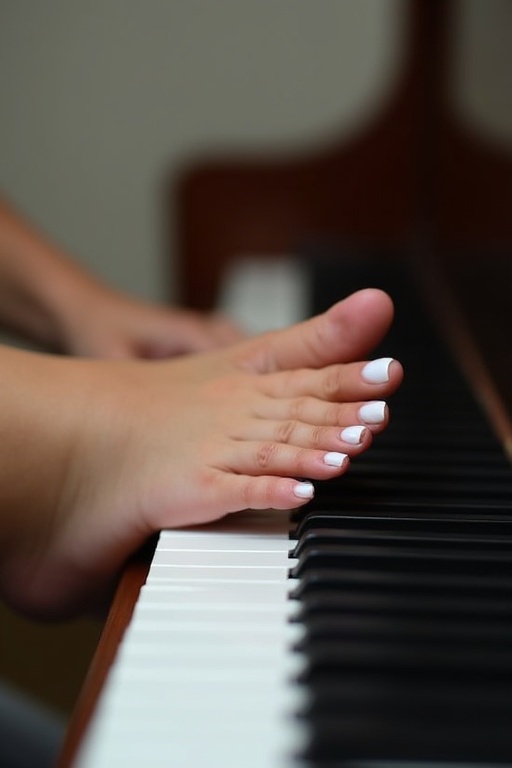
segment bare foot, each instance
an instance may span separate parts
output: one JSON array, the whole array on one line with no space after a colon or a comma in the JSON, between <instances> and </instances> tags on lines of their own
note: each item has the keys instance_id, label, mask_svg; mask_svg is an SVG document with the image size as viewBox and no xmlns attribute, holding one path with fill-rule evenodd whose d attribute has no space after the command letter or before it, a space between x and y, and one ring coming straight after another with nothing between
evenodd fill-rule
<instances>
[{"instance_id":1,"label":"bare foot","mask_svg":"<svg viewBox=\"0 0 512 768\"><path fill-rule=\"evenodd\" d=\"M150 535L162 528L203 523L246 508L290 509L307 502L313 494L313 485L299 477L322 481L347 471L351 457L369 447L373 434L385 428L389 416L384 399L398 387L402 378L401 365L388 357L368 365L364 358L386 333L393 314L391 300L379 290L365 290L334 306L325 314L284 331L273 332L209 354L165 362L66 360L48 357L37 358L37 385L47 399L37 404L45 410L30 433L29 459L30 483L13 496L10 507L23 509L23 517L10 530L10 545L0 572L3 588L10 600L25 610L45 615L83 608L99 588L111 582L127 557Z\"/></svg>"}]
</instances>

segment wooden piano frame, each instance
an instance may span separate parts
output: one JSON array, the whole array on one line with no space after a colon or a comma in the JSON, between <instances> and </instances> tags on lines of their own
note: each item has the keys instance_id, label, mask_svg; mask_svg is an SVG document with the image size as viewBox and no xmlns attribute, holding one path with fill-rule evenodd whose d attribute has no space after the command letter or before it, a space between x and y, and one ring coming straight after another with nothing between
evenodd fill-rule
<instances>
[{"instance_id":1,"label":"wooden piano frame","mask_svg":"<svg viewBox=\"0 0 512 768\"><path fill-rule=\"evenodd\" d=\"M184 304L199 309L212 308L221 277L230 261L238 254L288 254L314 239L342 243L353 242L385 248L399 247L437 253L486 247L512 246L512 156L479 139L455 114L451 94L451 77L456 3L450 0L409 0L407 7L408 19L404 67L394 92L381 115L349 141L322 147L309 155L282 159L239 156L206 158L189 167L169 193L168 206L177 211L179 272Z\"/></svg>"}]
</instances>

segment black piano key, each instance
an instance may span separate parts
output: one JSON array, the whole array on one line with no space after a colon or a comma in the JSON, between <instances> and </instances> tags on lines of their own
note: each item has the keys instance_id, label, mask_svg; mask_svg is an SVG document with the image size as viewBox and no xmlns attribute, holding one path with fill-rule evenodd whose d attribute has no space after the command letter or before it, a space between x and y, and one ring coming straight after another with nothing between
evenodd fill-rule
<instances>
[{"instance_id":1,"label":"black piano key","mask_svg":"<svg viewBox=\"0 0 512 768\"><path fill-rule=\"evenodd\" d=\"M380 515L407 516L415 516L428 517L433 520L446 516L455 520L481 519L484 515L486 520L492 521L509 520L512 516L512 507L508 501L494 498L488 501L485 497L474 497L470 499L455 499L433 494L427 499L421 499L411 494L398 498L376 497L363 491L362 487L359 494L355 493L336 494L331 490L317 497L314 505L309 504L291 513L291 522L298 526L302 520L309 521L312 510L326 516L332 516L332 526L335 527L337 518L341 520L347 515L353 516L354 514L372 517ZM296 529L291 530L291 537L296 538Z\"/></svg>"},{"instance_id":2,"label":"black piano key","mask_svg":"<svg viewBox=\"0 0 512 768\"><path fill-rule=\"evenodd\" d=\"M342 610L361 610L367 611L390 610L430 611L464 613L479 611L483 614L497 613L512 617L512 578L485 573L448 573L392 571L380 569L366 570L345 568L336 570L318 569L305 574L290 592L290 599L300 600L302 609L308 611L325 610L326 604L331 611Z\"/></svg>"},{"instance_id":3,"label":"black piano key","mask_svg":"<svg viewBox=\"0 0 512 768\"><path fill-rule=\"evenodd\" d=\"M338 615L353 614L401 619L409 617L427 619L433 622L443 622L452 617L474 621L481 620L499 622L508 625L512 619L512 612L510 606L510 591L503 597L504 589L500 590L501 594L495 595L492 591L485 597L473 597L467 594L463 595L443 594L442 590L437 594L424 594L419 597L401 592L359 591L339 588L329 593L329 587L323 584L321 589L306 591L299 619L307 624L317 616L323 615L327 609L333 619ZM331 589L335 582L330 582Z\"/></svg>"},{"instance_id":4,"label":"black piano key","mask_svg":"<svg viewBox=\"0 0 512 768\"><path fill-rule=\"evenodd\" d=\"M308 540L305 536L296 547L300 567L312 567L309 563L309 555L316 558L316 561L322 563L322 555L326 554L332 567L336 567L335 560L338 550L340 559L337 564L342 568L347 557L355 547L360 552L371 547L375 553L391 556L397 554L401 557L418 556L422 558L463 558L472 560L475 558L512 563L512 549L509 541L483 540L455 536L447 537L424 534L422 536L402 535L390 531L388 535L383 531L368 532L355 531L350 533L337 531L330 537L312 537Z\"/></svg>"},{"instance_id":5,"label":"black piano key","mask_svg":"<svg viewBox=\"0 0 512 768\"><path fill-rule=\"evenodd\" d=\"M299 578L305 574L319 569L341 571L358 566L364 569L385 569L393 572L410 573L432 572L437 573L480 573L512 577L512 555L508 552L491 553L480 547L463 550L452 548L443 550L438 547L414 548L410 546L399 547L386 545L382 546L374 545L329 545L310 550L299 558L297 563L290 571L292 578Z\"/></svg>"},{"instance_id":6,"label":"black piano key","mask_svg":"<svg viewBox=\"0 0 512 768\"><path fill-rule=\"evenodd\" d=\"M350 473L343 476L343 482L338 492L342 495L374 494L396 499L418 496L423 499L441 497L460 500L476 498L492 500L500 500L512 506L512 483L496 481L489 483L478 477L457 478L436 480L435 478L410 478L404 473L403 479L381 476L350 477ZM319 489L317 493L319 502L323 502L329 497L327 491L323 492Z\"/></svg>"},{"instance_id":7,"label":"black piano key","mask_svg":"<svg viewBox=\"0 0 512 768\"><path fill-rule=\"evenodd\" d=\"M386 467L406 463L422 466L471 467L494 468L504 473L510 472L510 464L502 452L493 448L487 451L466 449L462 446L458 450L437 445L436 451L426 449L423 440L420 447L416 447L412 451L409 442L405 448L403 444L391 445L387 440L384 446L376 441L371 450L359 457L355 457L352 461L352 467L377 467L385 463Z\"/></svg>"},{"instance_id":8,"label":"black piano key","mask_svg":"<svg viewBox=\"0 0 512 768\"><path fill-rule=\"evenodd\" d=\"M458 517L441 516L438 509L435 513L428 515L423 511L414 515L407 511L402 514L356 515L348 511L344 514L319 512L313 511L305 515L293 533L293 538L300 541L300 547L314 536L337 536L337 532L347 530L367 531L412 532L420 534L448 536L450 535L475 537L481 540L486 537L493 537L503 541L503 536L512 539L512 515L508 520L504 517L472 517L462 514ZM300 551L297 547L294 552ZM433 508L429 507L428 512Z\"/></svg>"},{"instance_id":9,"label":"black piano key","mask_svg":"<svg viewBox=\"0 0 512 768\"><path fill-rule=\"evenodd\" d=\"M440 706L427 713L411 712L407 718L394 716L385 709L360 715L345 711L340 718L332 714L322 717L315 728L311 743L304 756L318 768L355 768L360 762L361 768L368 768L368 761L379 761L381 768L391 761L406 761L409 765L423 762L476 764L481 762L487 765L512 761L512 738L507 732L509 722L504 715L500 718L482 720L479 713L464 713L467 717L444 717L445 709Z\"/></svg>"},{"instance_id":10,"label":"black piano key","mask_svg":"<svg viewBox=\"0 0 512 768\"><path fill-rule=\"evenodd\" d=\"M412 546L423 546L464 548L472 544L487 544L491 550L509 552L512 558L512 536L493 536L490 532L478 534L452 530L452 532L442 531L433 531L425 526L417 532L404 527L400 529L385 526L385 521L374 522L373 528L364 530L358 526L350 527L347 523L344 527L316 530L311 530L303 535L297 545L290 553L291 557L298 558L312 549L337 543L358 544L362 545L375 542L381 543L408 544Z\"/></svg>"},{"instance_id":11,"label":"black piano key","mask_svg":"<svg viewBox=\"0 0 512 768\"><path fill-rule=\"evenodd\" d=\"M352 520L356 515L363 523L365 519L371 520L380 519L415 519L440 523L444 522L463 525L475 522L484 526L512 522L512 509L508 503L494 502L490 503L483 500L460 501L441 498L430 499L427 503L418 499L404 499L394 500L369 498L361 494L361 497L347 499L330 497L331 504L316 500L314 504L309 504L291 514L291 521L296 523L296 527L290 531L291 539L297 539L312 527L344 527L346 519Z\"/></svg>"},{"instance_id":12,"label":"black piano key","mask_svg":"<svg viewBox=\"0 0 512 768\"><path fill-rule=\"evenodd\" d=\"M398 461L389 461L385 455L380 457L374 454L369 461L353 461L347 478L353 481L360 478L365 482L367 478L400 480L405 479L413 479L420 482L426 479L430 481L447 480L455 482L461 480L496 484L508 489L512 488L509 466L497 466L493 463L447 463L434 455L428 463L408 452Z\"/></svg>"},{"instance_id":13,"label":"black piano key","mask_svg":"<svg viewBox=\"0 0 512 768\"><path fill-rule=\"evenodd\" d=\"M471 648L491 653L495 648L507 653L512 643L512 626L510 626L510 616L487 616L485 623L475 622L473 616L445 616L442 621L433 621L429 612L413 615L407 612L399 616L385 612L352 612L345 610L338 612L325 610L307 616L307 633L296 647L302 651L312 649L318 641L335 643L345 640L352 642L363 642L373 639L392 641L397 645L405 642L413 648L419 646L454 648L458 649ZM298 616L297 621L305 620L306 616Z\"/></svg>"},{"instance_id":14,"label":"black piano key","mask_svg":"<svg viewBox=\"0 0 512 768\"><path fill-rule=\"evenodd\" d=\"M493 435L481 435L477 442L471 430L436 429L424 425L421 420L415 425L397 423L396 412L397 407L393 405L391 415L392 422L388 428L388 432L375 437L373 445L371 449L372 453L380 455L386 448L407 450L411 452L428 450L433 458L439 449L485 455L489 452L493 455L503 457L503 452L498 449L496 440ZM365 460L363 455L359 460Z\"/></svg>"},{"instance_id":15,"label":"black piano key","mask_svg":"<svg viewBox=\"0 0 512 768\"><path fill-rule=\"evenodd\" d=\"M439 675L452 674L456 675L471 674L472 679L507 679L512 686L512 659L509 650L498 646L491 649L482 649L476 645L456 647L452 644L408 643L405 637L398 641L381 637L354 640L339 636L329 640L311 640L305 643L307 649L308 669L301 674L300 679L306 681L318 671L330 675L343 675L346 671L363 670L372 672L402 675L406 676L419 670L424 674Z\"/></svg>"},{"instance_id":16,"label":"black piano key","mask_svg":"<svg viewBox=\"0 0 512 768\"><path fill-rule=\"evenodd\" d=\"M318 718L332 716L333 711L354 713L385 712L401 717L430 718L433 712L452 718L478 718L496 722L507 717L512 704L510 688L507 680L468 680L466 675L456 677L453 673L442 678L416 673L405 678L386 672L380 674L368 671L362 674L346 673L342 678L334 680L326 676L321 683L317 680L317 690L321 691L321 695L312 695L298 715L302 717Z\"/></svg>"}]
</instances>

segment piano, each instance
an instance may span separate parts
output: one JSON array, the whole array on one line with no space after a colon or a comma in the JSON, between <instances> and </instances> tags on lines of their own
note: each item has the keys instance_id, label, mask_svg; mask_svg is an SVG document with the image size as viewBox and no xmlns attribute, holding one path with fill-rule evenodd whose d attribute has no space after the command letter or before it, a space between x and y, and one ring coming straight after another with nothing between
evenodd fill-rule
<instances>
[{"instance_id":1,"label":"piano","mask_svg":"<svg viewBox=\"0 0 512 768\"><path fill-rule=\"evenodd\" d=\"M468 765L512 764L512 470L501 439L492 425L500 402L461 326L454 343L473 376L469 380L446 342L446 329L429 317L408 265L318 258L298 268L296 260L268 272L271 285L280 272L288 286L304 274L314 296L328 304L341 281L349 292L369 282L387 289L394 297L398 318L382 350L404 361L406 381L392 404L392 424L365 455L353 460L350 472L337 480L316 484L316 499L296 513L249 512L196 529L162 532L135 589L122 582L100 646L100 656L116 634L119 645L75 761L74 768L187 765L194 768L241 765L258 768L330 768L335 766ZM250 271L249 283L242 287L242 306L256 286ZM115 626L117 611L130 612L125 630ZM305 297L304 285L294 292Z\"/></svg>"},{"instance_id":2,"label":"piano","mask_svg":"<svg viewBox=\"0 0 512 768\"><path fill-rule=\"evenodd\" d=\"M133 560L121 581L59 763L59 768L87 768L184 765L188 768L374 768L512 766L512 446L512 360L508 352L512 277L512 161L464 133L447 106L447 44L455 3L418 0L409 3L411 33L404 75L386 112L349 146L325 148L318 156L272 162L215 159L190 170L176 194L186 303L207 310L226 270L235 269L235 254L259 254L270 270L270 285L283 275L288 299L278 308L278 325L321 308L366 284L382 287L392 295L397 308L395 324L380 353L402 360L407 379L392 401L392 425L340 480L316 484L315 500L297 513L246 512L198 529L165 531ZM260 283L269 297L261 267L249 259L250 288ZM294 258L273 263L275 253L294 253ZM244 294L243 306L262 304Z\"/></svg>"}]
</instances>

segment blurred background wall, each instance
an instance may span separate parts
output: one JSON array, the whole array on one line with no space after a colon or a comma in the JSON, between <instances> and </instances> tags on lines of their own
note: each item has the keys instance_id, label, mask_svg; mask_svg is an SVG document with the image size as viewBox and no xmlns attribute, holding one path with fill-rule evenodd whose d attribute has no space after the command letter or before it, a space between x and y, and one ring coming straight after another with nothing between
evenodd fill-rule
<instances>
[{"instance_id":1,"label":"blurred background wall","mask_svg":"<svg viewBox=\"0 0 512 768\"><path fill-rule=\"evenodd\" d=\"M162 190L167 174L178 174L189 160L208 151L238 149L289 152L314 147L333 136L350 136L377 114L396 82L404 49L404 0L138 0L0 0L0 191L87 266L119 288L155 300L169 294L168 267L164 260ZM473 129L512 149L512 3L507 0L457 0L456 107ZM85 622L58 630L35 627L6 613L0 617L0 671L62 710L71 706L97 635L98 624Z\"/></svg>"},{"instance_id":2,"label":"blurred background wall","mask_svg":"<svg viewBox=\"0 0 512 768\"><path fill-rule=\"evenodd\" d=\"M205 150L240 148L288 150L317 143L332 132L350 132L376 112L392 85L401 59L401 0L157 0L44 0L0 1L0 189L80 259L120 287L154 299L169 292L162 289L160 197L164 172L176 172L191 158Z\"/></svg>"},{"instance_id":3,"label":"blurred background wall","mask_svg":"<svg viewBox=\"0 0 512 768\"><path fill-rule=\"evenodd\" d=\"M403 47L403 0L149 0L143 3L138 0L0 0L0 189L73 253L114 284L152 299L169 293L162 289L161 185L164 171L175 172L190 158L206 150L241 148L286 151L317 144L332 134L348 135L373 117L391 90L399 69ZM510 36L512 9L510 0L457 0L458 40L456 64L457 102L462 114L493 139L512 145L512 76Z\"/></svg>"}]
</instances>

